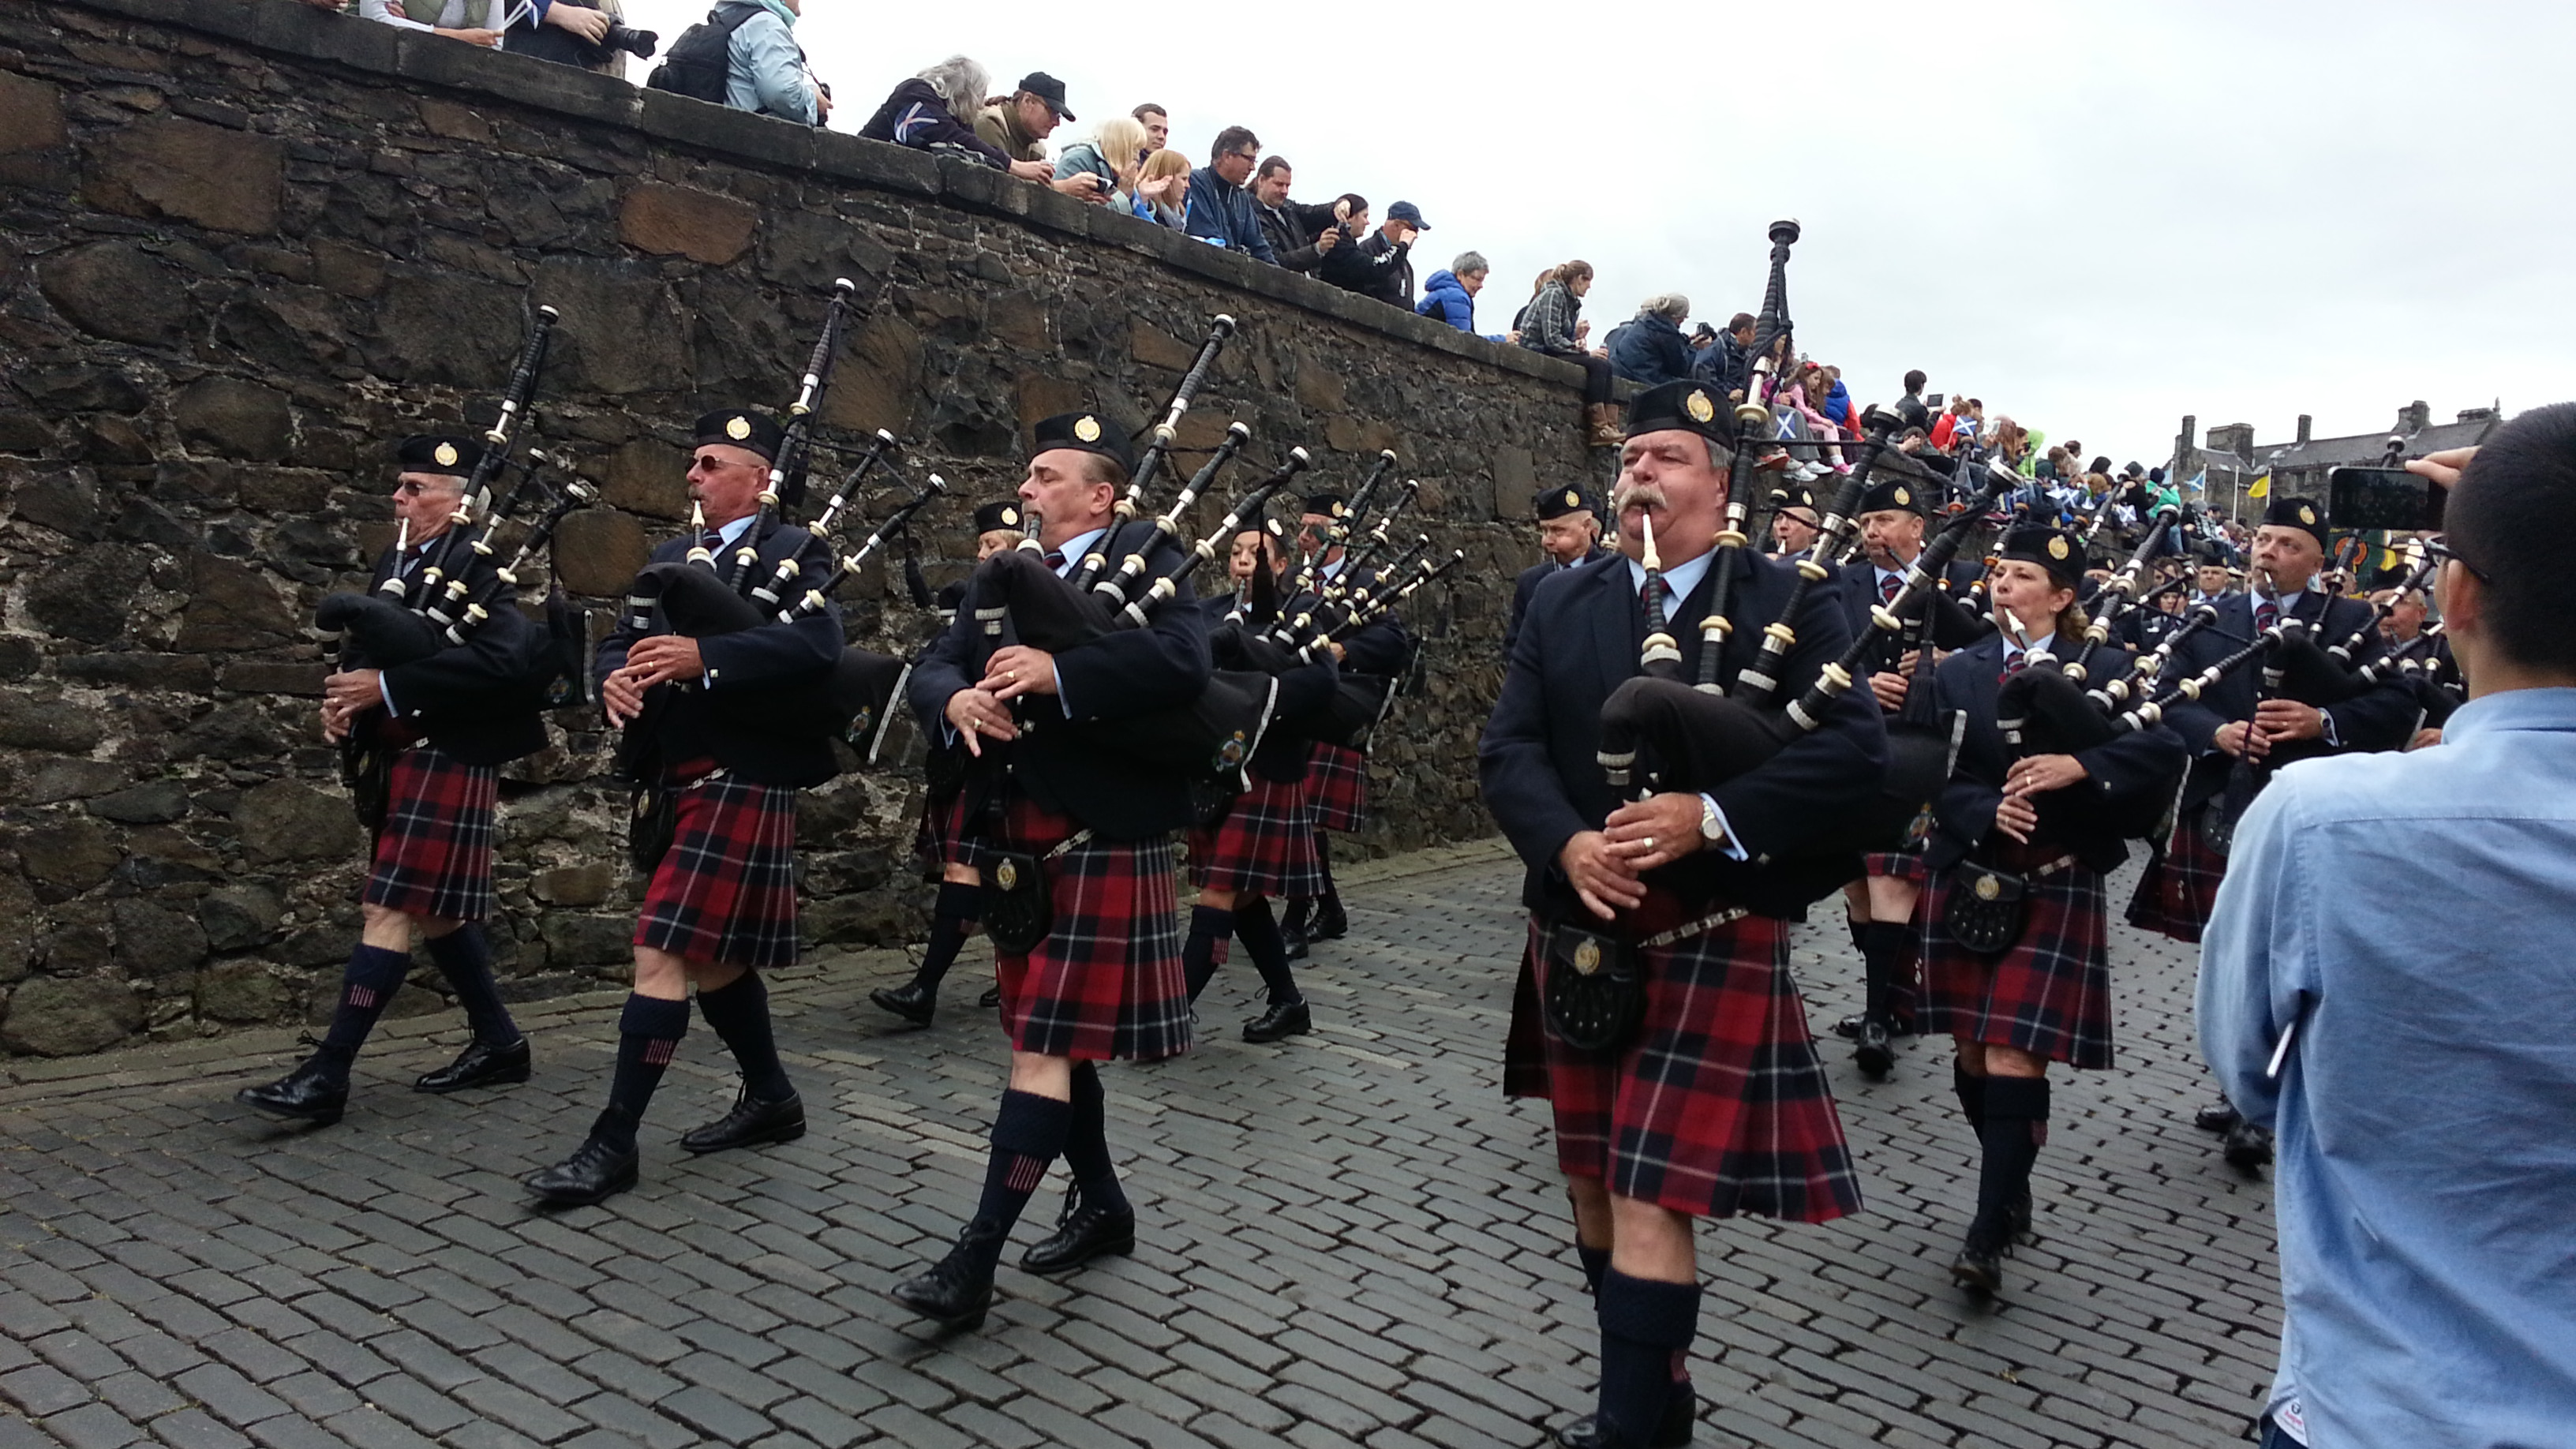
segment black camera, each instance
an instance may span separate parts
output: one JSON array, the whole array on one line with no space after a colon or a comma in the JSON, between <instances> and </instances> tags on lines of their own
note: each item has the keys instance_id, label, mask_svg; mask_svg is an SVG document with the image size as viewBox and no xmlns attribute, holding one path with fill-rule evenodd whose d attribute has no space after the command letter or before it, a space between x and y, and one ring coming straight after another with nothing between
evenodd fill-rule
<instances>
[{"instance_id":1,"label":"black camera","mask_svg":"<svg viewBox=\"0 0 2576 1449\"><path fill-rule=\"evenodd\" d=\"M658 32L630 27L621 20L612 19L608 29L598 43L604 50L625 50L639 60L652 58L658 46Z\"/></svg>"}]
</instances>

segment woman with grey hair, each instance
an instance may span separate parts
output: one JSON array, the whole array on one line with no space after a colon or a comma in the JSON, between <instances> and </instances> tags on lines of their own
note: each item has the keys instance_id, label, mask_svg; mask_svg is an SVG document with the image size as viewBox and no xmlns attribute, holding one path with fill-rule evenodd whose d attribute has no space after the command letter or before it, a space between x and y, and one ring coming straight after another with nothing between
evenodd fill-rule
<instances>
[{"instance_id":1,"label":"woman with grey hair","mask_svg":"<svg viewBox=\"0 0 2576 1449\"><path fill-rule=\"evenodd\" d=\"M1022 179L1048 183L1054 180L1054 166L1044 161L1018 162L977 135L968 119L982 103L991 80L984 66L963 55L953 55L900 83L859 132L862 137L953 156L1008 172Z\"/></svg>"},{"instance_id":2,"label":"woman with grey hair","mask_svg":"<svg viewBox=\"0 0 2576 1449\"><path fill-rule=\"evenodd\" d=\"M1634 319L1610 331L1605 344L1616 375L1649 386L1688 379L1693 355L1680 325L1690 314L1690 299L1680 294L1658 294L1645 299Z\"/></svg>"},{"instance_id":3,"label":"woman with grey hair","mask_svg":"<svg viewBox=\"0 0 2576 1449\"><path fill-rule=\"evenodd\" d=\"M1490 271L1490 264L1481 253L1470 250L1459 254L1448 269L1435 271L1428 280L1424 295L1414 308L1419 315L1433 318L1464 332L1474 332L1474 298L1482 290ZM1503 342L1507 339L1501 334L1487 334L1487 341Z\"/></svg>"}]
</instances>

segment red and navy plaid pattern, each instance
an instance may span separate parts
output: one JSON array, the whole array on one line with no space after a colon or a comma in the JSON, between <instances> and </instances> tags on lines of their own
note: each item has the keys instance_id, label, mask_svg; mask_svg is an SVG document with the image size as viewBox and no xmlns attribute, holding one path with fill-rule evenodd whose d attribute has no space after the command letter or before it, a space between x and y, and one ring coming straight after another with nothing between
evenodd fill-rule
<instances>
[{"instance_id":1,"label":"red and navy plaid pattern","mask_svg":"<svg viewBox=\"0 0 2576 1449\"><path fill-rule=\"evenodd\" d=\"M666 951L690 961L769 967L792 965L797 958L796 907L793 879L795 790L761 786L718 772L680 788L675 840L652 874L633 938L634 944Z\"/></svg>"},{"instance_id":2,"label":"red and navy plaid pattern","mask_svg":"<svg viewBox=\"0 0 2576 1449\"><path fill-rule=\"evenodd\" d=\"M1299 782L1274 782L1253 774L1250 789L1237 797L1213 827L1193 827L1188 834L1190 879L1197 887L1284 899L1310 899L1324 895L1325 885L1314 847L1314 823Z\"/></svg>"},{"instance_id":3,"label":"red and navy plaid pattern","mask_svg":"<svg viewBox=\"0 0 2576 1449\"><path fill-rule=\"evenodd\" d=\"M1929 992L1921 1028L1926 1035L1949 1035L1984 1044L2007 1046L2081 1069L2108 1069L2113 1061L2113 1016L2107 944L2107 909L2103 876L2078 864L2027 884L2025 925L2016 944L1996 956L1981 955L1957 945L1944 926L1942 907L1959 878L1952 870L1938 872L1923 898L1921 952ZM2046 849L2026 863L2035 867L2061 853ZM2001 868L2023 872L2024 864L2007 861Z\"/></svg>"},{"instance_id":4,"label":"red and navy plaid pattern","mask_svg":"<svg viewBox=\"0 0 2576 1449\"><path fill-rule=\"evenodd\" d=\"M1318 741L1313 746L1303 784L1316 829L1348 834L1357 832L1365 824L1367 801L1366 756L1358 751Z\"/></svg>"},{"instance_id":5,"label":"red and navy plaid pattern","mask_svg":"<svg viewBox=\"0 0 2576 1449\"><path fill-rule=\"evenodd\" d=\"M916 834L914 850L925 879L936 880L942 878L943 867L951 864L974 865L973 842L967 838L965 827L965 791L961 789L944 799L935 795L926 796Z\"/></svg>"},{"instance_id":6,"label":"red and navy plaid pattern","mask_svg":"<svg viewBox=\"0 0 2576 1449\"><path fill-rule=\"evenodd\" d=\"M421 917L475 921L487 919L493 910L492 860L498 771L492 766L469 765L426 745L398 751L391 764L386 819L375 841L372 869L363 894L365 902Z\"/></svg>"},{"instance_id":7,"label":"red and navy plaid pattern","mask_svg":"<svg viewBox=\"0 0 2576 1449\"><path fill-rule=\"evenodd\" d=\"M2149 858L2125 913L2130 926L2161 933L2184 943L2198 943L2208 922L2226 866L2226 857L2210 850L2200 835L2201 811L2223 808L2216 799L2197 810L2182 812L2164 850Z\"/></svg>"},{"instance_id":8,"label":"red and navy plaid pattern","mask_svg":"<svg viewBox=\"0 0 2576 1449\"><path fill-rule=\"evenodd\" d=\"M1819 1223L1858 1211L1862 1199L1839 1119L1788 968L1787 925L1775 919L1750 915L1711 932L1644 953L1648 979L1643 1023L1633 1044L1616 1055L1578 1053L1548 1035L1545 1058L1563 1172L1603 1181L1611 1193L1696 1216L1756 1215ZM1542 990L1547 964L1543 955L1536 967Z\"/></svg>"},{"instance_id":9,"label":"red and navy plaid pattern","mask_svg":"<svg viewBox=\"0 0 2576 1449\"><path fill-rule=\"evenodd\" d=\"M1926 882L1929 874L1922 849L1918 847L1907 851L1889 852L1865 852L1862 856L1864 876L1895 879L1921 886Z\"/></svg>"},{"instance_id":10,"label":"red and navy plaid pattern","mask_svg":"<svg viewBox=\"0 0 2576 1449\"><path fill-rule=\"evenodd\" d=\"M1510 1020L1504 1051L1503 1086L1505 1097L1547 1099L1551 1094L1548 1071L1546 1031L1543 1008L1537 990L1537 961L1543 949L1543 934L1534 918L1513 989Z\"/></svg>"},{"instance_id":11,"label":"red and navy plaid pattern","mask_svg":"<svg viewBox=\"0 0 2576 1449\"><path fill-rule=\"evenodd\" d=\"M1173 845L1167 836L1140 842L1088 841L1045 863L1054 921L1049 936L1027 955L996 954L1002 1021L1015 1050L1082 1061L1159 1059L1184 1054L1191 1046L1190 1008L1183 964ZM1075 824L1010 787L1003 816L1004 849L1043 856L1076 832Z\"/></svg>"}]
</instances>

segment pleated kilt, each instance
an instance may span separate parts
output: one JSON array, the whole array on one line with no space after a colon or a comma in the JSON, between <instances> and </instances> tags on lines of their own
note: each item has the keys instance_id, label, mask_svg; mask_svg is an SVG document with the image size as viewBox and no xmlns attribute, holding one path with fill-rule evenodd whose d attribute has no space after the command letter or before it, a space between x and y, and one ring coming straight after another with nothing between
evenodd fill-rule
<instances>
[{"instance_id":1,"label":"pleated kilt","mask_svg":"<svg viewBox=\"0 0 2576 1449\"><path fill-rule=\"evenodd\" d=\"M1135 843L1091 840L1043 864L1054 910L1052 932L1027 955L996 953L1002 1020L1014 1050L1078 1060L1154 1060L1184 1054L1191 1046L1190 1006L1183 965L1173 845L1167 835ZM1074 823L1011 788L1004 811L1005 849L1043 856L1077 832Z\"/></svg>"},{"instance_id":2,"label":"pleated kilt","mask_svg":"<svg viewBox=\"0 0 2576 1449\"><path fill-rule=\"evenodd\" d=\"M2081 1069L2107 1069L2113 1064L2113 1009L2107 945L2107 904L2103 876L2077 863L2027 885L2024 927L2015 945L1992 957L1967 950L1950 937L1942 910L1959 877L1952 869L1936 872L1922 901L1920 947L1928 993L1920 1029L1927 1035L1949 1035L1984 1044L2006 1046ZM2024 873L2063 853L2045 849L2025 857L2005 856L2000 868Z\"/></svg>"},{"instance_id":3,"label":"pleated kilt","mask_svg":"<svg viewBox=\"0 0 2576 1449\"><path fill-rule=\"evenodd\" d=\"M1249 790L1236 797L1215 826L1193 827L1188 834L1190 879L1197 887L1283 899L1311 899L1324 894L1324 882L1313 840L1314 821L1300 782L1273 782L1253 773Z\"/></svg>"},{"instance_id":4,"label":"pleated kilt","mask_svg":"<svg viewBox=\"0 0 2576 1449\"><path fill-rule=\"evenodd\" d=\"M1751 915L1700 936L1648 951L1645 1014L1635 1042L1617 1054L1578 1053L1542 1030L1561 1170L1601 1181L1615 1194L1696 1216L1761 1215L1792 1221L1825 1222L1859 1210L1862 1199L1842 1128L1789 971L1787 923ZM1543 991L1547 968L1539 924L1532 922L1535 984Z\"/></svg>"},{"instance_id":5,"label":"pleated kilt","mask_svg":"<svg viewBox=\"0 0 2576 1449\"><path fill-rule=\"evenodd\" d=\"M2181 812L2163 851L2151 855L2125 912L2128 924L2187 943L2198 943L2211 914L2228 859L2208 848L2199 831L2202 811L2224 808L2216 798L2197 809Z\"/></svg>"},{"instance_id":6,"label":"pleated kilt","mask_svg":"<svg viewBox=\"0 0 2576 1449\"><path fill-rule=\"evenodd\" d=\"M1918 846L1909 850L1864 852L1862 856L1864 877L1890 878L1909 882L1919 887L1928 880L1929 872L1922 847Z\"/></svg>"},{"instance_id":7,"label":"pleated kilt","mask_svg":"<svg viewBox=\"0 0 2576 1449\"><path fill-rule=\"evenodd\" d=\"M1547 1036L1543 1008L1537 991L1537 959L1541 949L1541 937L1535 923L1518 967L1504 1052L1503 1087L1505 1097L1546 1099L1551 1096L1547 1057Z\"/></svg>"},{"instance_id":8,"label":"pleated kilt","mask_svg":"<svg viewBox=\"0 0 2576 1449\"><path fill-rule=\"evenodd\" d=\"M652 873L632 941L691 960L767 968L792 965L798 956L793 865L796 790L757 785L721 772L699 777L679 789L675 840Z\"/></svg>"},{"instance_id":9,"label":"pleated kilt","mask_svg":"<svg viewBox=\"0 0 2576 1449\"><path fill-rule=\"evenodd\" d=\"M941 880L944 867L951 864L975 865L974 846L965 831L965 790L961 789L944 798L934 795L926 796L917 828L914 849L918 863L926 880Z\"/></svg>"},{"instance_id":10,"label":"pleated kilt","mask_svg":"<svg viewBox=\"0 0 2576 1449\"><path fill-rule=\"evenodd\" d=\"M493 911L492 861L497 797L497 768L467 764L423 743L395 753L390 769L386 818L373 846L372 868L361 898L366 902L417 916L476 921L487 919Z\"/></svg>"},{"instance_id":11,"label":"pleated kilt","mask_svg":"<svg viewBox=\"0 0 2576 1449\"><path fill-rule=\"evenodd\" d=\"M1359 751L1318 741L1313 745L1304 781L1308 805L1313 813L1315 828L1340 833L1356 833L1365 824L1367 801L1366 756Z\"/></svg>"}]
</instances>

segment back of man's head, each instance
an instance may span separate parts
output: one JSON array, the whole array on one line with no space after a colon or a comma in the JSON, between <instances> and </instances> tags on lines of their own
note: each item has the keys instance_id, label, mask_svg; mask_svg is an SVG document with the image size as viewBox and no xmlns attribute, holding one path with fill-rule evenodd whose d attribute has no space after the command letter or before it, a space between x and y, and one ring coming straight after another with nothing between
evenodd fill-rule
<instances>
[{"instance_id":1,"label":"back of man's head","mask_svg":"<svg viewBox=\"0 0 2576 1449\"><path fill-rule=\"evenodd\" d=\"M2480 447L2446 501L2446 539L2483 583L2485 633L2499 652L2518 666L2576 676L2576 629L2570 629L2564 550L2576 533L2576 402L2531 409L2503 425Z\"/></svg>"},{"instance_id":2,"label":"back of man's head","mask_svg":"<svg viewBox=\"0 0 2576 1449\"><path fill-rule=\"evenodd\" d=\"M1904 375L1903 384L1905 391L1909 393L1921 392L1928 380L1926 373L1919 369L1910 370Z\"/></svg>"}]
</instances>

